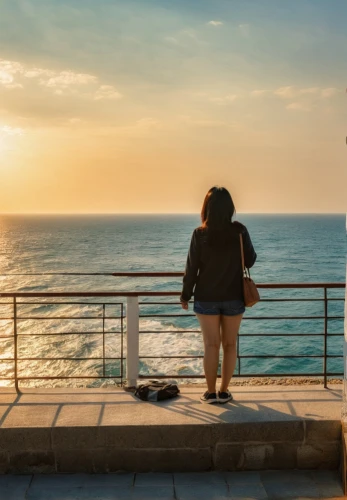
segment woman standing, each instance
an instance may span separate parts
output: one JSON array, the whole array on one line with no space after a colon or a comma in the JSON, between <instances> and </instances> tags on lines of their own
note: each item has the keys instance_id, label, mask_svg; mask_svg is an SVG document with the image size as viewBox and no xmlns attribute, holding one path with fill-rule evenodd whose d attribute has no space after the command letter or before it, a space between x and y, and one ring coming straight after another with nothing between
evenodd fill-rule
<instances>
[{"instance_id":1,"label":"woman standing","mask_svg":"<svg viewBox=\"0 0 347 500\"><path fill-rule=\"evenodd\" d=\"M207 383L207 390L200 398L203 403L225 403L233 399L228 387L236 365L237 353L237 337L245 308L243 294L240 233L243 241L245 265L248 269L253 266L257 258L248 232L245 226L240 223L231 221L236 210L230 194L224 187L213 187L207 193L201 211L201 217L202 225L194 230L192 237L183 280L183 288L180 300L183 309L187 310L189 301L194 293L194 309L201 327L204 343L204 370ZM220 389L217 394L216 386L220 347L221 343L223 348L223 356Z\"/></svg>"}]
</instances>

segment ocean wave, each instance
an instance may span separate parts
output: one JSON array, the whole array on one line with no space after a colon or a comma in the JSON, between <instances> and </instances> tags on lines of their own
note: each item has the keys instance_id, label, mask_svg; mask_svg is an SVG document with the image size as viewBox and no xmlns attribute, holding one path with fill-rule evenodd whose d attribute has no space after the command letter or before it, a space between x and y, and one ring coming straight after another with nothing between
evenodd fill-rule
<instances>
[{"instance_id":1,"label":"ocean wave","mask_svg":"<svg viewBox=\"0 0 347 500\"><path fill-rule=\"evenodd\" d=\"M119 216L97 217L1 217L4 229L0 243L0 275L8 273L149 271L184 270L191 233L199 223L198 216L123 217ZM86 357L84 361L20 361L20 373L82 376L88 373L98 375L105 369L110 377L116 377L121 368L118 360L110 359L121 356L121 329L123 325L123 356L126 356L126 318L119 318L122 308L126 312L125 297L103 298L17 298L18 350L20 357ZM239 219L247 225L259 258L251 275L257 282L269 283L345 281L345 216L243 216ZM321 354L324 337L307 337L305 333L324 333L324 320L279 320L280 316L323 315L323 302L263 302L247 312L241 327L240 355L269 355L265 358L241 359L241 371L251 373L295 373L299 370L313 372L323 363L321 359L298 358L285 360L273 357L276 353L306 355ZM203 352L202 338L197 321L190 310L183 316L177 297L141 297L140 314L151 316L140 318L141 374L193 375L202 373L202 358L155 359L161 356L201 356ZM77 291L181 291L181 279L130 278L99 276L0 276L0 291L58 292ZM0 350L3 358L12 357L14 340L1 338L13 334L13 321L1 319L13 316L13 306L4 304L12 299L0 299ZM322 290L262 290L261 298L323 298ZM342 333L328 339L329 354L342 354L343 320L330 319L329 333ZM35 385L69 385L75 387L117 383L118 378L106 380L30 381L24 383ZM344 316L343 301L329 303L329 315ZM0 379L13 371L13 364L0 361ZM327 361L332 370L343 371L342 358L332 358ZM329 297L343 297L341 291L329 290ZM102 356L105 348L106 362L89 359ZM257 336L269 334L285 333L287 337ZM290 333L301 333L302 337L290 337ZM252 319L271 316L271 320ZM241 334L256 334L247 338ZM159 314L176 315L163 317ZM105 321L103 316L105 302Z\"/></svg>"}]
</instances>

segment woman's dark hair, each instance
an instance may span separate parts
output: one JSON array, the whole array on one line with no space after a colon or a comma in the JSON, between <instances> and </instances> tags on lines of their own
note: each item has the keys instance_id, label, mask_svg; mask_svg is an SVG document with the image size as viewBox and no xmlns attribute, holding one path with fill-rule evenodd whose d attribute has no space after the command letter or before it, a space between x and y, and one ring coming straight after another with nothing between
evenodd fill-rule
<instances>
[{"instance_id":1,"label":"woman's dark hair","mask_svg":"<svg viewBox=\"0 0 347 500\"><path fill-rule=\"evenodd\" d=\"M210 189L206 195L202 206L201 215L202 227L214 230L221 230L225 229L230 225L232 218L235 213L235 207L231 196L227 189L215 186Z\"/></svg>"}]
</instances>

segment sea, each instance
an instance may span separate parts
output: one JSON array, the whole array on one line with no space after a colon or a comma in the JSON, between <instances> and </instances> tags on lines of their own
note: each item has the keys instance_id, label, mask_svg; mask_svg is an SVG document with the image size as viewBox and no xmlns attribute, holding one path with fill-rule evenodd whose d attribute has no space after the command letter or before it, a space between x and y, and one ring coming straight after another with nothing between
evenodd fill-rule
<instances>
[{"instance_id":1,"label":"sea","mask_svg":"<svg viewBox=\"0 0 347 500\"><path fill-rule=\"evenodd\" d=\"M182 278L113 277L113 272L180 272L184 269L192 232L200 223L199 214L179 215L0 215L0 292L107 292L181 291ZM126 296L111 298L92 298L18 299L17 311L18 353L18 375L23 378L21 386L97 386L118 383L124 366L118 358L126 354L126 334L122 340L121 329L126 333L126 320L119 317L126 311ZM323 369L324 333L324 306L322 289L259 289L263 301L246 311L240 330L239 351L240 358L234 374L256 376L321 373ZM346 278L346 214L328 215L324 214L300 215L238 214L235 218L247 226L258 257L250 274L256 283L344 283ZM140 374L147 377L166 376L172 380L197 381L196 377L203 374L202 364L203 346L201 333L190 303L189 311L181 310L177 297L140 297ZM343 370L343 339L344 289L328 290L328 334L327 348L327 371L332 374L341 374ZM13 306L10 298L0 298L0 385L11 386L14 371ZM58 376L75 378L60 380L52 378ZM109 377L106 381L100 378L103 374ZM100 359L105 352L105 363Z\"/></svg>"}]
</instances>

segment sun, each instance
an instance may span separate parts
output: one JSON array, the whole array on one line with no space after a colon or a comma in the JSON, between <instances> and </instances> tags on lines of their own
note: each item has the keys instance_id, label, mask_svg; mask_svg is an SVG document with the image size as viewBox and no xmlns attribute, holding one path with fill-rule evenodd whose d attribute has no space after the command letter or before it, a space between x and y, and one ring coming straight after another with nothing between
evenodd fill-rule
<instances>
[{"instance_id":1,"label":"sun","mask_svg":"<svg viewBox=\"0 0 347 500\"><path fill-rule=\"evenodd\" d=\"M0 154L1 156L6 152L7 148L6 142L3 136L1 134L0 136Z\"/></svg>"},{"instance_id":2,"label":"sun","mask_svg":"<svg viewBox=\"0 0 347 500\"><path fill-rule=\"evenodd\" d=\"M15 148L18 137L22 136L23 132L21 128L16 128L5 125L6 126L0 126L0 156L2 157L8 152Z\"/></svg>"},{"instance_id":3,"label":"sun","mask_svg":"<svg viewBox=\"0 0 347 500\"><path fill-rule=\"evenodd\" d=\"M0 159L3 159L7 154L7 153L13 149L11 138L5 137L7 136L2 136L0 132Z\"/></svg>"}]
</instances>

